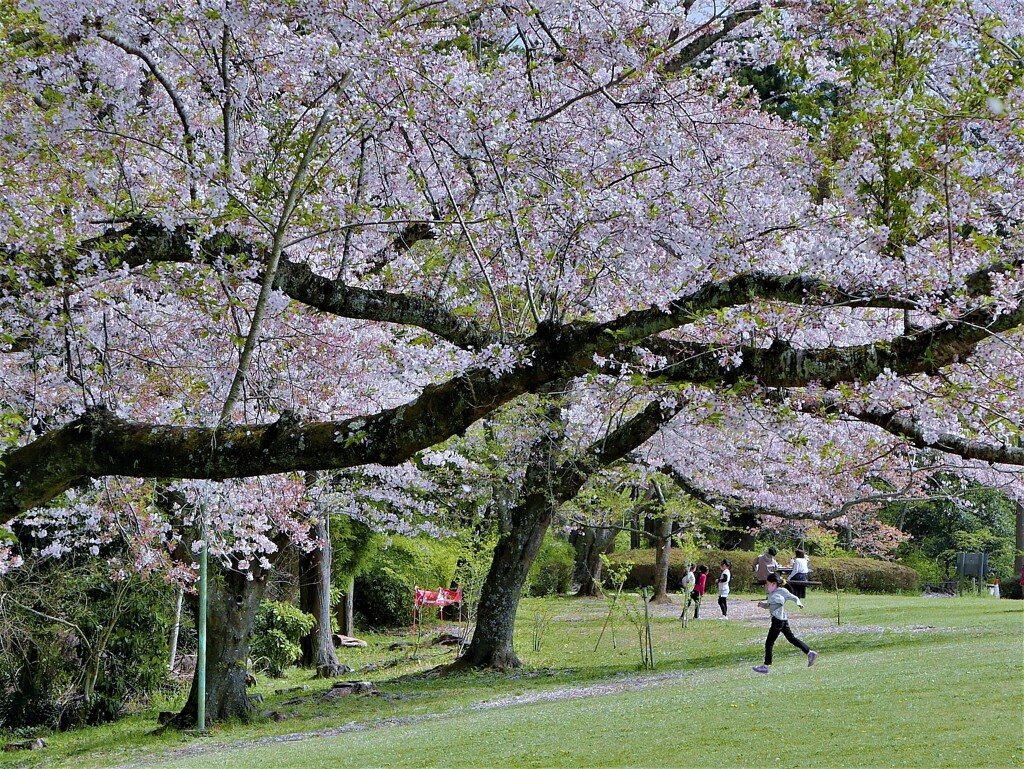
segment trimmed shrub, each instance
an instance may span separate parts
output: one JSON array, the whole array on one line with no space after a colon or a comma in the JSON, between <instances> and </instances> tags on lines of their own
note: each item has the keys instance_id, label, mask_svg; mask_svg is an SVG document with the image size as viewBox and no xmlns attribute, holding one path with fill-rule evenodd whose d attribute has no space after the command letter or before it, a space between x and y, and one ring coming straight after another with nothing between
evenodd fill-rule
<instances>
[{"instance_id":1,"label":"trimmed shrub","mask_svg":"<svg viewBox=\"0 0 1024 769\"><path fill-rule=\"evenodd\" d=\"M264 670L273 677L281 677L285 668L293 664L301 655L300 639L308 634L316 624L315 618L291 604L271 601L261 604L255 623L251 652L256 667Z\"/></svg>"},{"instance_id":2,"label":"trimmed shrub","mask_svg":"<svg viewBox=\"0 0 1024 769\"><path fill-rule=\"evenodd\" d=\"M527 587L528 594L532 596L544 596L568 593L570 591L575 561L575 550L568 542L547 535L529 573Z\"/></svg>"},{"instance_id":3,"label":"trimmed shrub","mask_svg":"<svg viewBox=\"0 0 1024 769\"><path fill-rule=\"evenodd\" d=\"M413 594L416 581L401 569L396 569L386 564L377 564L355 578L355 592L353 600L356 626L371 628L393 628L411 624Z\"/></svg>"},{"instance_id":4,"label":"trimmed shrub","mask_svg":"<svg viewBox=\"0 0 1024 769\"><path fill-rule=\"evenodd\" d=\"M893 593L920 590L920 575L912 569L895 563L865 558L836 558L812 557L811 563L815 579L823 583L823 588L834 588L837 582L840 589L875 593ZM732 563L731 587L734 591L757 592L763 589L754 582L752 565L757 555L751 551L701 550L695 562L709 566L708 581L709 592L714 592L714 585L721 572L720 563L724 557ZM626 588L633 589L654 584L655 564L655 551L650 548L609 555L612 562L631 561L635 564L625 584ZM683 574L683 558L680 551L674 549L670 555L669 588L678 590ZM789 563L790 556L781 553L776 559L782 564Z\"/></svg>"}]
</instances>

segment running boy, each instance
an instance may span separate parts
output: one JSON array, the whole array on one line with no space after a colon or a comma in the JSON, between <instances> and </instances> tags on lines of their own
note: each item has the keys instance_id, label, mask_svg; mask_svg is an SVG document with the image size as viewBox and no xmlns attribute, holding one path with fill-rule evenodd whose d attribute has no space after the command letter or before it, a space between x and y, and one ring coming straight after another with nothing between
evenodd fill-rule
<instances>
[{"instance_id":1,"label":"running boy","mask_svg":"<svg viewBox=\"0 0 1024 769\"><path fill-rule=\"evenodd\" d=\"M779 634L783 634L788 641L806 654L808 659L808 666L814 665L818 653L812 650L801 640L795 636L789 626L788 618L785 611L785 603L789 600L795 601L798 607L803 608L802 601L786 589L779 586L779 576L774 572L767 575L765 588L767 592L766 600L758 602L758 606L769 609L771 613L771 625L765 643L764 663L753 668L755 672L768 675L772 662L773 646Z\"/></svg>"}]
</instances>

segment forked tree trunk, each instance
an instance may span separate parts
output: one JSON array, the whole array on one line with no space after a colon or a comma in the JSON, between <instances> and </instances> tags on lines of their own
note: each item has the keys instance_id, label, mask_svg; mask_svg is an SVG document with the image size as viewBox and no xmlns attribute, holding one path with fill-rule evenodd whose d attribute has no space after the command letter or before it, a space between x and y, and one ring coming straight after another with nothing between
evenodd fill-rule
<instances>
[{"instance_id":1,"label":"forked tree trunk","mask_svg":"<svg viewBox=\"0 0 1024 769\"><path fill-rule=\"evenodd\" d=\"M267 584L265 571L259 569L250 581L245 574L234 571L226 572L211 565L208 589L207 632L206 719L208 723L235 718L247 719L253 707L246 688L251 637L256 616ZM197 722L198 686L194 676L187 703L174 721L181 727L193 727ZM198 603L196 597L192 596L189 602L193 612L197 615Z\"/></svg>"},{"instance_id":2,"label":"forked tree trunk","mask_svg":"<svg viewBox=\"0 0 1024 769\"><path fill-rule=\"evenodd\" d=\"M510 512L508 525L499 538L491 566L481 592L473 638L462 657L450 666L449 670L485 667L499 669L515 668L521 664L514 651L513 635L516 612L529 570L540 548L557 506L573 498L593 472L625 456L657 431L677 410L665 410L659 402L655 402L589 448L584 456L561 465L554 464L564 439L558 399L548 409L549 424L554 427L535 447L527 468L521 500Z\"/></svg>"},{"instance_id":3,"label":"forked tree trunk","mask_svg":"<svg viewBox=\"0 0 1024 769\"><path fill-rule=\"evenodd\" d=\"M546 416L552 429L537 440L532 449L521 492L520 500L509 512L507 521L496 545L490 569L481 590L472 640L462 655L450 668L491 668L501 670L519 667L521 663L514 651L513 638L515 619L523 588L559 501L552 496L553 480L552 472L564 438L561 416L561 397L554 397L547 403Z\"/></svg>"},{"instance_id":4,"label":"forked tree trunk","mask_svg":"<svg viewBox=\"0 0 1024 769\"><path fill-rule=\"evenodd\" d=\"M318 547L306 553L299 554L299 591L300 609L314 617L316 624L309 634L300 640L302 655L301 662L303 666L315 669L318 677L330 677L341 674L342 670L334 648L331 625L331 602L330 598L332 551L327 520L322 518L314 524L310 533L312 538L320 543Z\"/></svg>"},{"instance_id":5,"label":"forked tree trunk","mask_svg":"<svg viewBox=\"0 0 1024 769\"><path fill-rule=\"evenodd\" d=\"M617 532L613 529L592 527L587 527L583 542L582 565L579 578L580 586L577 595L581 597L601 597L603 593L601 585L603 566L601 556L610 552L613 548Z\"/></svg>"}]
</instances>

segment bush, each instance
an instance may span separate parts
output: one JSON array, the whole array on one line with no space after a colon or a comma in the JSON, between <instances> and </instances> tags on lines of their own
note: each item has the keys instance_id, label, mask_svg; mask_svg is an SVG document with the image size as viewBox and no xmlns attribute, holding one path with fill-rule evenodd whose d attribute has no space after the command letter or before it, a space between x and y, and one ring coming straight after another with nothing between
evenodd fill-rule
<instances>
[{"instance_id":1,"label":"bush","mask_svg":"<svg viewBox=\"0 0 1024 769\"><path fill-rule=\"evenodd\" d=\"M530 596L546 596L570 592L575 561L575 552L572 545L549 534L545 539L528 575L527 591Z\"/></svg>"},{"instance_id":2,"label":"bush","mask_svg":"<svg viewBox=\"0 0 1024 769\"><path fill-rule=\"evenodd\" d=\"M392 628L411 624L414 589L417 585L433 590L441 586L447 587L453 583L461 549L459 543L420 538L408 538L395 536L388 546L375 553L369 567L355 578L354 610L357 624L369 628Z\"/></svg>"},{"instance_id":3,"label":"bush","mask_svg":"<svg viewBox=\"0 0 1024 769\"><path fill-rule=\"evenodd\" d=\"M909 550L898 558L898 562L907 567L917 571L923 583L941 583L947 579L947 575L938 558L928 556L919 550Z\"/></svg>"},{"instance_id":4,"label":"bush","mask_svg":"<svg viewBox=\"0 0 1024 769\"><path fill-rule=\"evenodd\" d=\"M811 557L814 579L823 583L823 588L834 588L837 582L840 589L877 593L891 593L919 590L921 580L917 572L900 564L865 558L837 558ZM720 563L724 557L733 563L731 585L734 591L758 592L764 589L754 582L752 565L757 553L742 551L726 551L710 549L701 551L695 562L709 566L708 580L709 592L714 592L713 586L721 572ZM611 554L612 562L633 561L634 565L625 584L626 588L633 589L654 584L655 564L655 553L652 548ZM681 551L673 550L670 557L669 578L669 589L678 589L682 578L684 565ZM781 564L789 563L790 558L780 553L777 559Z\"/></svg>"},{"instance_id":5,"label":"bush","mask_svg":"<svg viewBox=\"0 0 1024 769\"><path fill-rule=\"evenodd\" d=\"M1019 582L1019 575L1014 574L999 579L1000 585L1000 598L1016 599L1019 600L1024 598L1024 590Z\"/></svg>"},{"instance_id":6,"label":"bush","mask_svg":"<svg viewBox=\"0 0 1024 769\"><path fill-rule=\"evenodd\" d=\"M254 635L251 647L251 653L257 667L264 670L274 677L282 677L284 668L293 664L301 655L300 639L308 634L316 624L315 618L288 603L270 601L261 604L254 626Z\"/></svg>"},{"instance_id":7,"label":"bush","mask_svg":"<svg viewBox=\"0 0 1024 769\"><path fill-rule=\"evenodd\" d=\"M412 620L412 603L415 580L402 571L385 564L377 564L366 572L355 579L354 609L355 621L358 626L372 628L392 628L410 624Z\"/></svg>"},{"instance_id":8,"label":"bush","mask_svg":"<svg viewBox=\"0 0 1024 769\"><path fill-rule=\"evenodd\" d=\"M144 696L163 685L167 678L168 638L173 618L174 590L161 579L136 577L115 579L104 560L79 553L59 559L27 557L24 568L11 571L0 580L0 594L12 597L8 624L0 635L0 728L15 729L38 727L65 729L117 719L125 703Z\"/></svg>"}]
</instances>

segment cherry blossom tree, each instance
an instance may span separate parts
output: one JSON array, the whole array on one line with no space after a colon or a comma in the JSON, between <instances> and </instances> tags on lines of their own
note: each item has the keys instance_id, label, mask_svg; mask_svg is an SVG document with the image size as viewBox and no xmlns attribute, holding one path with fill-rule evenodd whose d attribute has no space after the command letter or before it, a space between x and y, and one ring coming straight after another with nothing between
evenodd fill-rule
<instances>
[{"instance_id":1,"label":"cherry blossom tree","mask_svg":"<svg viewBox=\"0 0 1024 769\"><path fill-rule=\"evenodd\" d=\"M1006 0L983 7L961 0L838 4L831 13L814 3L654 4L624 0L475 3L182 3L25 0L0 6L0 239L7 259L0 277L0 438L0 523L66 500L111 478L201 481L191 505L210 510L229 570L257 578L279 535L305 536L296 516L268 516L261 481L239 482L218 493L203 482L276 476L284 487L304 485L292 473L401 464L526 394L597 373L637 385L700 386L727 412L771 389L834 399L843 407L895 410L926 425L928 440L945 433L1010 446L1019 432L1022 395L1007 366L1019 358L1023 322L1020 2ZM739 74L767 61L792 72L796 109L787 119L762 108ZM176 541L199 540L175 525Z\"/></svg>"}]
</instances>

